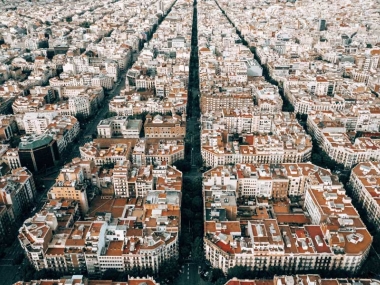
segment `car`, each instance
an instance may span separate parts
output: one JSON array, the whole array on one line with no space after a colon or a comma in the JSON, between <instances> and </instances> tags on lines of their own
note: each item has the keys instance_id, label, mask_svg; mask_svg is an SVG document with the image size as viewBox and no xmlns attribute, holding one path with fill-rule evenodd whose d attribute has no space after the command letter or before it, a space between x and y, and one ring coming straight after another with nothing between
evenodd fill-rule
<instances>
[{"instance_id":1,"label":"car","mask_svg":"<svg viewBox=\"0 0 380 285\"><path fill-rule=\"evenodd\" d=\"M204 275L206 278L209 274L209 271L207 271Z\"/></svg>"}]
</instances>

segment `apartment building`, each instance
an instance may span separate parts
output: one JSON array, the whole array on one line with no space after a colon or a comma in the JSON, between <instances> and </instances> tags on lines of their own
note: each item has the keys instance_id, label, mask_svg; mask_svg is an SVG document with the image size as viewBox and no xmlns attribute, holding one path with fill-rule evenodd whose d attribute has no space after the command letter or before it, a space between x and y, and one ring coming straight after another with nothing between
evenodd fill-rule
<instances>
[{"instance_id":1,"label":"apartment building","mask_svg":"<svg viewBox=\"0 0 380 285\"><path fill-rule=\"evenodd\" d=\"M56 284L75 285L96 284L100 283L104 285L138 285L142 284L149 285L160 285L151 277L129 277L127 281L122 282L118 281L106 280L96 280L90 279L82 275L71 275L73 276L58 278L60 279L49 279L31 280L30 282L24 281L18 281L12 285L43 285L48 282L52 284L58 283Z\"/></svg>"},{"instance_id":2,"label":"apartment building","mask_svg":"<svg viewBox=\"0 0 380 285\"><path fill-rule=\"evenodd\" d=\"M131 172L129 177L128 178L128 190L130 197L146 197L147 193L150 191L154 190L154 179L152 171L153 171L153 165L146 165L148 166L135 167L131 169Z\"/></svg>"},{"instance_id":3,"label":"apartment building","mask_svg":"<svg viewBox=\"0 0 380 285\"><path fill-rule=\"evenodd\" d=\"M251 113L249 109L245 108L242 110L224 110L220 112L214 112L203 115L201 119L202 125L201 141L202 145L201 148L202 156L207 166L212 166L223 165L231 163L269 163L300 162L309 161L312 147L311 137L304 130L295 117L295 113L283 112L273 113L263 112L259 110Z\"/></svg>"},{"instance_id":4,"label":"apartment building","mask_svg":"<svg viewBox=\"0 0 380 285\"><path fill-rule=\"evenodd\" d=\"M120 95L115 97L110 101L109 106L110 111L117 113L120 116L126 116L140 114L144 112L153 113L167 113L173 111L182 113L186 111L187 99L187 94L183 88L176 88L172 86L170 88L163 87L164 91L156 90L154 93L152 90L138 91L133 90L129 91L129 87L121 91Z\"/></svg>"},{"instance_id":5,"label":"apartment building","mask_svg":"<svg viewBox=\"0 0 380 285\"><path fill-rule=\"evenodd\" d=\"M16 132L17 134L17 124L15 116L11 115L4 115L0 117L0 140L4 141L8 141L13 137Z\"/></svg>"},{"instance_id":6,"label":"apartment building","mask_svg":"<svg viewBox=\"0 0 380 285\"><path fill-rule=\"evenodd\" d=\"M81 116L86 118L94 114L94 113L101 105L104 99L104 92L102 87L93 87L78 86L74 87L57 87L57 92L60 99L65 99L58 102L54 104L48 104L41 106L38 110L41 112L55 111L62 115Z\"/></svg>"},{"instance_id":7,"label":"apartment building","mask_svg":"<svg viewBox=\"0 0 380 285\"><path fill-rule=\"evenodd\" d=\"M2 160L7 164L9 168L14 169L20 168L21 167L21 163L17 148L9 148L4 154L2 157Z\"/></svg>"},{"instance_id":8,"label":"apartment building","mask_svg":"<svg viewBox=\"0 0 380 285\"><path fill-rule=\"evenodd\" d=\"M139 138L142 126L142 120L128 120L128 117L115 116L117 117L113 117L106 119L100 121L97 127L98 137L103 138L121 137L126 138Z\"/></svg>"},{"instance_id":9,"label":"apartment building","mask_svg":"<svg viewBox=\"0 0 380 285\"><path fill-rule=\"evenodd\" d=\"M262 271L272 267L278 267L290 272L296 272L302 270L345 270L350 273L358 271L366 258L372 243L372 238L352 204L337 176L332 175L330 171L316 166L310 163L282 164L277 166L265 165L258 166L250 165L239 165L229 168L219 166L203 174L203 187L205 230L204 242L206 258L214 268L219 268L226 272L235 265L247 266L255 271ZM290 191L301 197L304 202L304 209L298 204L292 205L286 197L291 195Z\"/></svg>"},{"instance_id":10,"label":"apartment building","mask_svg":"<svg viewBox=\"0 0 380 285\"><path fill-rule=\"evenodd\" d=\"M371 161L369 162L362 162L355 166L352 170L350 177L349 184L352 190L353 195L356 201L360 203L361 206L364 210L369 221L371 221L377 230L380 223L379 215L380 207L378 201L380 196L378 185L380 169L380 164L376 161Z\"/></svg>"},{"instance_id":11,"label":"apartment building","mask_svg":"<svg viewBox=\"0 0 380 285\"><path fill-rule=\"evenodd\" d=\"M129 192L129 184L128 180L129 176L129 166L116 166L113 170L113 174L112 179L114 194L117 197L131 197L131 196Z\"/></svg>"},{"instance_id":12,"label":"apartment building","mask_svg":"<svg viewBox=\"0 0 380 285\"><path fill-rule=\"evenodd\" d=\"M245 107L241 109L237 108L233 109L223 109L218 111L203 113L201 116L202 130L219 129L228 131L228 133L265 133L273 132L274 128L273 120L276 113L262 112L257 108L250 109Z\"/></svg>"},{"instance_id":13,"label":"apartment building","mask_svg":"<svg viewBox=\"0 0 380 285\"><path fill-rule=\"evenodd\" d=\"M312 145L310 137L302 131L299 133L296 132L292 134L285 131L284 134L261 135L247 134L242 136L242 143L230 137L226 131L219 131L213 130L211 131L203 131L201 135L201 143L202 141L201 151L202 157L205 161L206 165L214 167L218 165L222 165L238 163L275 163L298 162L304 162L309 160L311 155Z\"/></svg>"},{"instance_id":14,"label":"apartment building","mask_svg":"<svg viewBox=\"0 0 380 285\"><path fill-rule=\"evenodd\" d=\"M261 285L268 284L289 285L293 285L297 284L302 285L313 285L317 284L322 285L329 285L327 284L336 285L342 285L344 284L353 285L357 283L362 284L372 284L376 285L380 282L374 279L354 278L334 278L324 279L320 276L315 274L299 274L295 275L277 275L272 278L274 279L260 279L244 280L235 278L231 279L224 284L227 285L243 285L254 284Z\"/></svg>"},{"instance_id":15,"label":"apartment building","mask_svg":"<svg viewBox=\"0 0 380 285\"><path fill-rule=\"evenodd\" d=\"M62 198L70 200L74 200L78 202L80 211L83 217L88 211L89 207L87 195L87 189L88 185L85 183L85 179L83 169L78 167L67 167L62 169L61 169L60 173L57 178L55 183L48 193L48 197L51 199L60 199Z\"/></svg>"},{"instance_id":16,"label":"apartment building","mask_svg":"<svg viewBox=\"0 0 380 285\"><path fill-rule=\"evenodd\" d=\"M346 116L345 113L339 112L319 112L317 113L312 113L308 116L307 123L308 129L313 136L321 146L324 151L335 161L341 164L346 168L350 168L355 165L355 164L373 159L375 160L379 159L380 152L379 147L379 141L376 139L372 139L369 137L358 137L353 140L348 137L348 131L377 131L377 126L374 126L371 122L376 122L377 115L373 116L369 115L372 113L367 113L366 119L363 119L363 112L358 116L351 114Z\"/></svg>"},{"instance_id":17,"label":"apartment building","mask_svg":"<svg viewBox=\"0 0 380 285\"><path fill-rule=\"evenodd\" d=\"M133 150L132 155L132 162L139 166L153 164L157 164L163 162L165 162L170 165L174 163L179 160L184 159L184 141L180 139L140 139L136 144Z\"/></svg>"},{"instance_id":18,"label":"apartment building","mask_svg":"<svg viewBox=\"0 0 380 285\"><path fill-rule=\"evenodd\" d=\"M24 96L20 96L15 99L12 105L12 109L14 114L24 114L30 112L38 112L41 107L52 102L56 99L56 93L53 88L49 86L45 87L39 86L35 86L29 90L30 95Z\"/></svg>"},{"instance_id":19,"label":"apartment building","mask_svg":"<svg viewBox=\"0 0 380 285\"><path fill-rule=\"evenodd\" d=\"M99 177L98 175L99 171L99 167L95 165L95 162L91 160L87 160L83 159L76 157L78 158L71 159L73 160L64 165L65 166L61 169L73 169L69 171L71 171L75 172L78 171L83 174L83 179L94 186L99 186ZM81 170L73 170L78 168Z\"/></svg>"},{"instance_id":20,"label":"apartment building","mask_svg":"<svg viewBox=\"0 0 380 285\"><path fill-rule=\"evenodd\" d=\"M94 161L97 166L106 165L122 165L130 159L131 155L131 143L115 144L111 144L109 148L101 149L99 145L93 142L90 142L79 148L81 157L82 159Z\"/></svg>"},{"instance_id":21,"label":"apartment building","mask_svg":"<svg viewBox=\"0 0 380 285\"><path fill-rule=\"evenodd\" d=\"M163 162L159 164L154 165L152 173L155 180L155 190L176 191L180 192L182 188L182 172L177 169L173 166L168 165L166 162Z\"/></svg>"},{"instance_id":22,"label":"apartment building","mask_svg":"<svg viewBox=\"0 0 380 285\"><path fill-rule=\"evenodd\" d=\"M150 115L146 115L146 120L144 124L144 130L146 138L173 138L171 139L180 138L184 138L186 133L186 115L184 114L181 116L177 115L167 116L157 115L153 117Z\"/></svg>"},{"instance_id":23,"label":"apartment building","mask_svg":"<svg viewBox=\"0 0 380 285\"><path fill-rule=\"evenodd\" d=\"M10 174L1 177L0 184L0 191L1 193L0 204L11 208L12 215L14 220L20 219L27 210L32 208L35 201L36 192L36 188L34 183L33 176L29 170L24 167L22 167L12 170Z\"/></svg>"},{"instance_id":24,"label":"apartment building","mask_svg":"<svg viewBox=\"0 0 380 285\"><path fill-rule=\"evenodd\" d=\"M66 149L68 145L74 141L78 135L80 131L80 125L78 120L73 116L57 116L47 127L47 129L45 133L51 135L57 142L58 148L60 155Z\"/></svg>"},{"instance_id":25,"label":"apartment building","mask_svg":"<svg viewBox=\"0 0 380 285\"><path fill-rule=\"evenodd\" d=\"M253 97L251 94L241 93L243 94L236 93L228 94L222 93L208 94L206 93L201 96L200 100L201 112L203 113L217 110L226 109L233 109L237 108L241 109L247 107L253 108Z\"/></svg>"},{"instance_id":26,"label":"apartment building","mask_svg":"<svg viewBox=\"0 0 380 285\"><path fill-rule=\"evenodd\" d=\"M50 78L49 82L50 86L57 87L83 86L94 87L102 87L105 89L111 89L114 85L114 78L108 75L102 74L91 73L91 72L73 75L71 70L67 70L66 72L61 73L59 77ZM94 72L98 72L97 70Z\"/></svg>"},{"instance_id":27,"label":"apartment building","mask_svg":"<svg viewBox=\"0 0 380 285\"><path fill-rule=\"evenodd\" d=\"M47 268L63 273L69 272L78 274L85 273L92 275L99 275L108 269L115 269L121 271L128 270L134 267L143 266L150 267L156 272L162 262L168 259L178 257L178 240L180 220L179 206L180 202L180 191L149 191L144 199L113 199L105 200L99 199L100 205L89 209L87 221L74 221L70 223L60 224L54 221L54 215L49 212L51 219L43 218L43 212L26 221L20 230L19 239L21 244L32 264L38 270ZM72 220L73 210L68 211L68 207L61 206L62 211L67 211L57 216L66 216L66 220Z\"/></svg>"},{"instance_id":28,"label":"apartment building","mask_svg":"<svg viewBox=\"0 0 380 285\"><path fill-rule=\"evenodd\" d=\"M48 113L37 113L35 112L31 113L29 112L24 115L22 120L23 124L23 130L24 128L26 134L35 134L40 135L46 132L48 126L53 120L57 115L58 114L54 112Z\"/></svg>"},{"instance_id":29,"label":"apartment building","mask_svg":"<svg viewBox=\"0 0 380 285\"><path fill-rule=\"evenodd\" d=\"M14 214L12 210L12 206L10 205L5 205L1 203L0 204L0 244L5 245L3 244L8 244L10 243L9 236L10 234L14 234L15 230L18 230L15 227L15 221Z\"/></svg>"},{"instance_id":30,"label":"apartment building","mask_svg":"<svg viewBox=\"0 0 380 285\"><path fill-rule=\"evenodd\" d=\"M49 248L49 242L53 237L53 232L60 233L61 243L56 244L54 249L57 255L58 252L62 252L63 242L67 237L67 229L73 226L79 215L79 209L78 202L74 200L59 198L61 199L52 199L47 202L41 210L32 217L27 219L19 230L19 234L18 238L22 247L25 252L26 256L32 265L38 270L48 268L48 262L46 259L46 255ZM69 252L66 259L60 264L61 266L49 263L49 267L55 270L63 271L63 266L70 267L70 271L80 273L75 267L78 260L71 261Z\"/></svg>"}]
</instances>

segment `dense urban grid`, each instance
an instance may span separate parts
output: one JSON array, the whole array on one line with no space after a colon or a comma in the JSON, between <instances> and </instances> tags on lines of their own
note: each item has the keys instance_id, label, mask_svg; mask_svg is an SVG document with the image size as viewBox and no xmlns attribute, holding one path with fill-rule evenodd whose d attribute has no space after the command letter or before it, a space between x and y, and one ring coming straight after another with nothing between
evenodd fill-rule
<instances>
[{"instance_id":1,"label":"dense urban grid","mask_svg":"<svg viewBox=\"0 0 380 285\"><path fill-rule=\"evenodd\" d=\"M167 284L226 285L380 285L380 202L380 2L373 0L238 0L234 1L220 0L1 0L0 8L0 285L163 285Z\"/></svg>"}]
</instances>

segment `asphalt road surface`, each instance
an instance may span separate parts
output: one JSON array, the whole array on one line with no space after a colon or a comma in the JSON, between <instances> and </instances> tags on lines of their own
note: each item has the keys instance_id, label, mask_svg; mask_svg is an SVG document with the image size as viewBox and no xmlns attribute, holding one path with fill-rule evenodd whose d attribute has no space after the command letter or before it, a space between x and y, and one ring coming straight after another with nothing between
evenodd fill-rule
<instances>
[{"instance_id":1,"label":"asphalt road surface","mask_svg":"<svg viewBox=\"0 0 380 285\"><path fill-rule=\"evenodd\" d=\"M173 283L173 285L210 285L212 284L202 279L201 278L199 273L198 272L198 268L197 264L193 263L185 263L182 269L181 268L182 272L178 277Z\"/></svg>"}]
</instances>

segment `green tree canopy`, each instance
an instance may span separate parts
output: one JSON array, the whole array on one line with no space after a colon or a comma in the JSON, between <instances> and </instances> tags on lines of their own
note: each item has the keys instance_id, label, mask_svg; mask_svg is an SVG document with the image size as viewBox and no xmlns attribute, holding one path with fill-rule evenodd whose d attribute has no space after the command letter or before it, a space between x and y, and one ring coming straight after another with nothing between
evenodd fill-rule
<instances>
[{"instance_id":1,"label":"green tree canopy","mask_svg":"<svg viewBox=\"0 0 380 285\"><path fill-rule=\"evenodd\" d=\"M180 266L177 260L173 258L165 261L160 265L158 274L161 280L167 280L171 281L175 279L178 275L180 267Z\"/></svg>"},{"instance_id":2,"label":"green tree canopy","mask_svg":"<svg viewBox=\"0 0 380 285\"><path fill-rule=\"evenodd\" d=\"M208 279L210 280L208 281L214 284L220 279L225 279L225 276L223 272L220 268L213 268L211 271Z\"/></svg>"},{"instance_id":3,"label":"green tree canopy","mask_svg":"<svg viewBox=\"0 0 380 285\"><path fill-rule=\"evenodd\" d=\"M203 239L200 237L196 237L192 245L192 258L198 265L202 264L205 258L204 254Z\"/></svg>"},{"instance_id":4,"label":"green tree canopy","mask_svg":"<svg viewBox=\"0 0 380 285\"><path fill-rule=\"evenodd\" d=\"M86 21L84 22L83 22L78 26L85 28L89 28L91 24L90 22Z\"/></svg>"}]
</instances>

